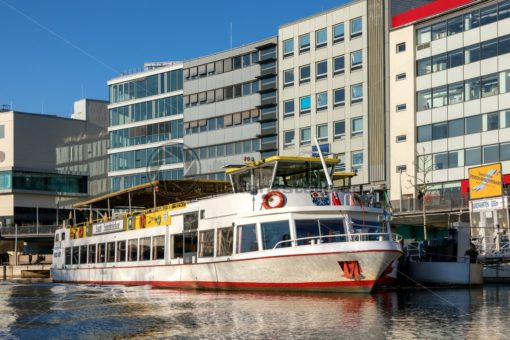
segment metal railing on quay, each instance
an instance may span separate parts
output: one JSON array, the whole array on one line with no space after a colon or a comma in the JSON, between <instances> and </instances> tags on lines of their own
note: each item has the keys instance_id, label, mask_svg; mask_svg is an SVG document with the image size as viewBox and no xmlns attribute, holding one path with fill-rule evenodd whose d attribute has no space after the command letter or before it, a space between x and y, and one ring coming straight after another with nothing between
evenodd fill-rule
<instances>
[{"instance_id":1,"label":"metal railing on quay","mask_svg":"<svg viewBox=\"0 0 510 340\"><path fill-rule=\"evenodd\" d=\"M0 234L2 237L29 236L35 237L38 236L44 237L51 236L54 234L58 227L57 225L31 225L29 226L5 226L0 228Z\"/></svg>"},{"instance_id":2,"label":"metal railing on quay","mask_svg":"<svg viewBox=\"0 0 510 340\"><path fill-rule=\"evenodd\" d=\"M430 197L420 198L405 198L401 200L392 200L391 203L393 214L419 213L423 211L425 206L425 212L442 211L464 210L469 209L469 198L463 195L455 196L447 195L449 196L431 195Z\"/></svg>"}]
</instances>

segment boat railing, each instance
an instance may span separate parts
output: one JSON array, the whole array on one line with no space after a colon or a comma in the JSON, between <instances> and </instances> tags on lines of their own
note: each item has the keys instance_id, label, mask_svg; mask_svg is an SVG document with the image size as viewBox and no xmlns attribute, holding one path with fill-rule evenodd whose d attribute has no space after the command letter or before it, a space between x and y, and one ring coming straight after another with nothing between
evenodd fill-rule
<instances>
[{"instance_id":1,"label":"boat railing","mask_svg":"<svg viewBox=\"0 0 510 340\"><path fill-rule=\"evenodd\" d=\"M342 234L336 234L320 235L304 237L294 239L282 240L276 243L273 249L292 246L293 244L297 244L298 246L305 245L309 245L326 243L347 242L381 241L392 241L399 242L398 238L400 235L384 232L382 233L364 233Z\"/></svg>"}]
</instances>

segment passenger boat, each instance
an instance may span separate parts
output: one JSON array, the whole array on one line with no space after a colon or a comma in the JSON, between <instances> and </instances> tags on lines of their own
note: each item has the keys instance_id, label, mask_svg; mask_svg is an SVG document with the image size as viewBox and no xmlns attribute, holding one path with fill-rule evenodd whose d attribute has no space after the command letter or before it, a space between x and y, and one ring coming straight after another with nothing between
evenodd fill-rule
<instances>
[{"instance_id":1,"label":"passenger boat","mask_svg":"<svg viewBox=\"0 0 510 340\"><path fill-rule=\"evenodd\" d=\"M68 283L142 285L203 289L237 289L346 292L369 293L386 268L402 254L401 246L391 231L389 221L382 209L365 205L361 197L352 193L332 189L331 177L338 160L325 158L286 157L278 156L226 170L232 186L232 192L205 198L173 203L148 210L113 215L108 219L60 228L56 232L51 274L54 281Z\"/></svg>"}]
</instances>

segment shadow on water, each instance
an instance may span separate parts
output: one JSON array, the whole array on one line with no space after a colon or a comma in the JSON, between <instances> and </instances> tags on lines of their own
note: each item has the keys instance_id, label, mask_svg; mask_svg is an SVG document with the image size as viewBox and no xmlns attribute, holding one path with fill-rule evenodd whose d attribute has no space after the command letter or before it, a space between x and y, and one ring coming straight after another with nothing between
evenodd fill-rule
<instances>
[{"instance_id":1,"label":"shadow on water","mask_svg":"<svg viewBox=\"0 0 510 340\"><path fill-rule=\"evenodd\" d=\"M0 283L0 338L7 338L130 338L159 337L164 338L326 338L373 339L398 338L505 338L510 311L509 302L509 286L487 286L482 289L462 289L383 291L368 295L312 294L252 292L212 292L152 289L148 286L134 287L53 284L49 282L16 281Z\"/></svg>"}]
</instances>

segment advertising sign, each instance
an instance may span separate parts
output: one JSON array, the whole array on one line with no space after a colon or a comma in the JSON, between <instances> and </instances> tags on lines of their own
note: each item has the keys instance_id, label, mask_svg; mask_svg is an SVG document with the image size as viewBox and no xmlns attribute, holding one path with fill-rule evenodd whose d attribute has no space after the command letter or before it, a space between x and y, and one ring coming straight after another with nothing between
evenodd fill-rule
<instances>
[{"instance_id":1,"label":"advertising sign","mask_svg":"<svg viewBox=\"0 0 510 340\"><path fill-rule=\"evenodd\" d=\"M469 181L470 199L472 200L491 197L502 196L503 194L501 163L496 163L490 165L482 166L469 169Z\"/></svg>"},{"instance_id":2,"label":"advertising sign","mask_svg":"<svg viewBox=\"0 0 510 340\"><path fill-rule=\"evenodd\" d=\"M114 220L106 222L94 224L93 227L93 233L94 235L114 232L118 232L124 230L124 221L121 219L117 220Z\"/></svg>"},{"instance_id":3,"label":"advertising sign","mask_svg":"<svg viewBox=\"0 0 510 340\"><path fill-rule=\"evenodd\" d=\"M494 197L496 198L492 198L476 200L471 201L471 211L474 212L497 210L504 209L506 205L506 197Z\"/></svg>"}]
</instances>

